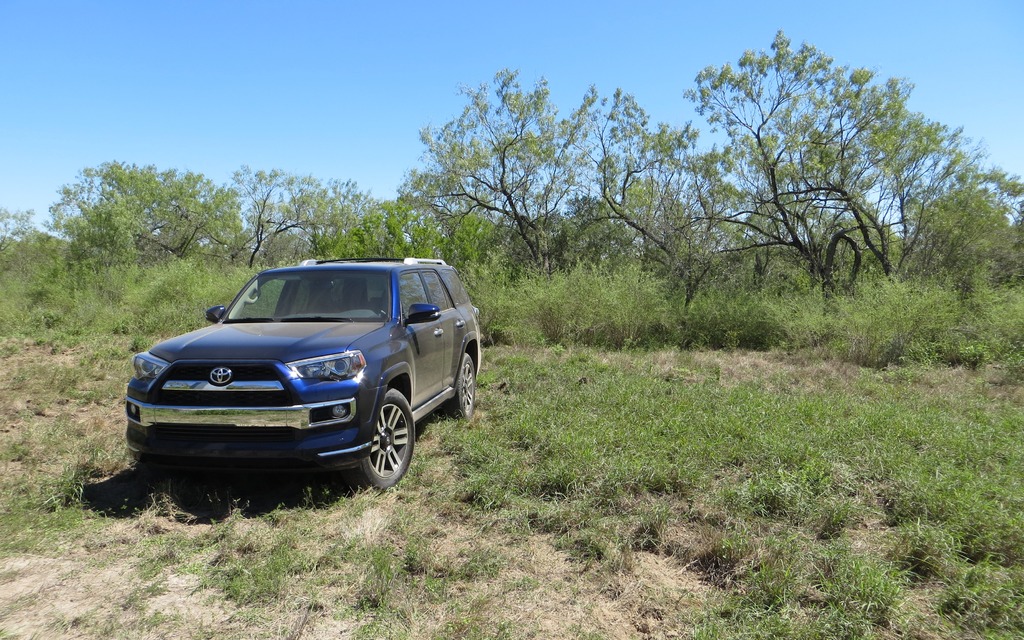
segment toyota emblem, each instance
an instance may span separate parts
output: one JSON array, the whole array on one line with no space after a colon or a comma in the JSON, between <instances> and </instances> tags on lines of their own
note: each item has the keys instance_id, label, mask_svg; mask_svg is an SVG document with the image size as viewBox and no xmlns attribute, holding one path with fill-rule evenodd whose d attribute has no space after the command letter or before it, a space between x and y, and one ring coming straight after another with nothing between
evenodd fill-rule
<instances>
[{"instance_id":1,"label":"toyota emblem","mask_svg":"<svg viewBox=\"0 0 1024 640\"><path fill-rule=\"evenodd\" d=\"M228 384L232 379L232 371L226 367L217 367L212 370L209 377L210 381L215 385L222 386Z\"/></svg>"}]
</instances>

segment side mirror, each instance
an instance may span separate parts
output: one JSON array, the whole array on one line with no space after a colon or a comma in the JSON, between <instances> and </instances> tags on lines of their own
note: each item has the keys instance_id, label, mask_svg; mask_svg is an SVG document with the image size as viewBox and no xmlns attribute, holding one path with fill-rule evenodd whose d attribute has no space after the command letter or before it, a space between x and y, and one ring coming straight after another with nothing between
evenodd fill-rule
<instances>
[{"instance_id":1,"label":"side mirror","mask_svg":"<svg viewBox=\"0 0 1024 640\"><path fill-rule=\"evenodd\" d=\"M226 309L225 305L217 305L206 310L205 317L209 322L214 323L220 322Z\"/></svg>"},{"instance_id":2,"label":"side mirror","mask_svg":"<svg viewBox=\"0 0 1024 640\"><path fill-rule=\"evenodd\" d=\"M410 305L406 319L406 324L413 324L433 321L441 317L441 310L437 305L421 303L415 303Z\"/></svg>"}]
</instances>

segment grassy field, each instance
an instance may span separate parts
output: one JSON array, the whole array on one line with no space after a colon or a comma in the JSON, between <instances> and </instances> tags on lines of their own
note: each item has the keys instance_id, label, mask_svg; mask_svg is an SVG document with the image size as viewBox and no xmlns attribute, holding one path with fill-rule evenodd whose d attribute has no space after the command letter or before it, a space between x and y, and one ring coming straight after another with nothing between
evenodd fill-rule
<instances>
[{"instance_id":1,"label":"grassy field","mask_svg":"<svg viewBox=\"0 0 1024 640\"><path fill-rule=\"evenodd\" d=\"M134 469L123 450L121 397L136 339L124 335L69 345L9 338L0 347L0 637L173 638L1017 638L1024 634L1024 388L997 366L961 368L911 366L880 370L784 353L645 351L607 352L583 348L491 348L485 352L477 417L472 423L435 419L423 425L411 473L395 491L358 493L326 476L196 476Z\"/></svg>"}]
</instances>

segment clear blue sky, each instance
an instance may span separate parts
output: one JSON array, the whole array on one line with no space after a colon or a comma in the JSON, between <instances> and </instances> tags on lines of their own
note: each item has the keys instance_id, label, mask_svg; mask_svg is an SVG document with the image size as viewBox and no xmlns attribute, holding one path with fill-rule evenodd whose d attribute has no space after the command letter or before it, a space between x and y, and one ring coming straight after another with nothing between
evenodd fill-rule
<instances>
[{"instance_id":1,"label":"clear blue sky","mask_svg":"<svg viewBox=\"0 0 1024 640\"><path fill-rule=\"evenodd\" d=\"M810 42L842 64L872 68L882 77L906 77L916 85L910 107L985 144L991 164L1024 175L1024 4L1020 0L804 2L687 2L615 1L418 2L94 1L0 0L0 208L34 211L43 223L61 185L74 182L80 170L112 160L199 172L222 184L242 165L351 181L378 197L392 198L407 172L421 161L420 129L452 120L465 104L458 87L489 82L500 68L519 69L524 87L546 77L556 105L565 113L576 107L590 84L607 96L619 87L634 95L655 120L679 124L690 121L707 130L683 96L702 67L736 61L745 49L767 49L780 28L796 43Z\"/></svg>"}]
</instances>

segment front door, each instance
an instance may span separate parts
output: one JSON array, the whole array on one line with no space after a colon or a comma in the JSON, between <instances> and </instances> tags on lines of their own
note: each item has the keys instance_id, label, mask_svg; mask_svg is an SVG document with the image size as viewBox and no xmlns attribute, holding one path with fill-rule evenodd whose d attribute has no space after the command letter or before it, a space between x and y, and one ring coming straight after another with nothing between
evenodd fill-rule
<instances>
[{"instance_id":1,"label":"front door","mask_svg":"<svg viewBox=\"0 0 1024 640\"><path fill-rule=\"evenodd\" d=\"M411 365L413 374L412 407L415 409L441 392L444 373L448 365L446 360L445 335L442 318L436 321L419 323L405 326L413 353ZM406 271L399 274L399 286L403 317L407 314L410 305L417 303L431 303L419 271Z\"/></svg>"}]
</instances>

